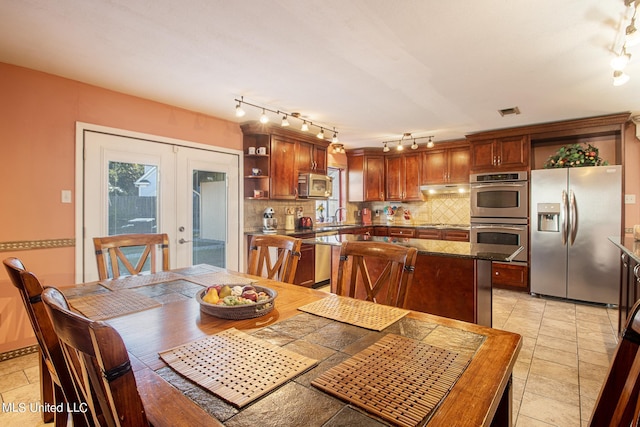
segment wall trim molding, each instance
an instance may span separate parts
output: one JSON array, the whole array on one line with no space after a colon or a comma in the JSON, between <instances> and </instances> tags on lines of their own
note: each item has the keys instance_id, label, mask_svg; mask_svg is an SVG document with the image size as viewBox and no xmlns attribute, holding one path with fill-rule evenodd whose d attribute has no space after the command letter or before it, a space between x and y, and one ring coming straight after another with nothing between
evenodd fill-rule
<instances>
[{"instance_id":1,"label":"wall trim molding","mask_svg":"<svg viewBox=\"0 0 640 427\"><path fill-rule=\"evenodd\" d=\"M69 238L65 239L57 239L35 240L22 241L0 242L0 252L5 252L26 250L45 249L68 247L75 247L75 238Z\"/></svg>"},{"instance_id":2,"label":"wall trim molding","mask_svg":"<svg viewBox=\"0 0 640 427\"><path fill-rule=\"evenodd\" d=\"M34 353L38 351L40 347L38 344L26 347L1 353L0 354L0 362L22 356Z\"/></svg>"}]
</instances>

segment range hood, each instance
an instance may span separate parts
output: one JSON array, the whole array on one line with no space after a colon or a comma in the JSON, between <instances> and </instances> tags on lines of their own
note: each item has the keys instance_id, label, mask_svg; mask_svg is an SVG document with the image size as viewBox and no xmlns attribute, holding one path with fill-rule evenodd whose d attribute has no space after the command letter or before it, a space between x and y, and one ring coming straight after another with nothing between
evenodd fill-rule
<instances>
[{"instance_id":1,"label":"range hood","mask_svg":"<svg viewBox=\"0 0 640 427\"><path fill-rule=\"evenodd\" d=\"M466 183L459 184L448 184L430 185L426 185L420 186L420 190L424 195L447 194L468 194L470 189L470 184Z\"/></svg>"}]
</instances>

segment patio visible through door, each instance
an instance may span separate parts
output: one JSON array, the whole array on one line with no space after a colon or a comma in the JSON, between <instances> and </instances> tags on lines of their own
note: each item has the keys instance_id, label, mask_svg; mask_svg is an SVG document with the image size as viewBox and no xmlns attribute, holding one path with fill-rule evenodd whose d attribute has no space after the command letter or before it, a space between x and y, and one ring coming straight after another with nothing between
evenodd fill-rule
<instances>
[{"instance_id":1,"label":"patio visible through door","mask_svg":"<svg viewBox=\"0 0 640 427\"><path fill-rule=\"evenodd\" d=\"M98 279L92 237L131 233L168 233L170 240L170 259L172 268L204 263L237 270L239 261L240 230L239 217L239 155L178 145L130 136L85 130L83 134L84 158L83 195L83 257L84 281Z\"/></svg>"}]
</instances>

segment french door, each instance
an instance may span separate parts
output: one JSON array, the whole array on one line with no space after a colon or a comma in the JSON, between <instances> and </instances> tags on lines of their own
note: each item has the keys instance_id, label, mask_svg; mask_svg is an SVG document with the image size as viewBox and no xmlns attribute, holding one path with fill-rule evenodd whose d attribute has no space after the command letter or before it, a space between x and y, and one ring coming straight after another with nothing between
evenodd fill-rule
<instances>
[{"instance_id":1,"label":"french door","mask_svg":"<svg viewBox=\"0 0 640 427\"><path fill-rule=\"evenodd\" d=\"M239 194L239 155L179 144L172 141L116 131L107 132L83 129L79 132L78 143L82 142L83 160L81 183L82 191L82 250L78 250L78 266L82 266L82 273L78 273L77 280L85 281L98 280L92 237L131 233L168 233L170 241L170 262L172 269L202 263L239 270L241 226L239 220L241 213Z\"/></svg>"}]
</instances>

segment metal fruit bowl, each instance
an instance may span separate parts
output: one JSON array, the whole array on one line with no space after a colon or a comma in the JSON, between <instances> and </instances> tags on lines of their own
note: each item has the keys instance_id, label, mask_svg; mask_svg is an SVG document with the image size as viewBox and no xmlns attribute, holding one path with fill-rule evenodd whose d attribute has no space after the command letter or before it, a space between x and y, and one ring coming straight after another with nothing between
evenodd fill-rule
<instances>
[{"instance_id":1,"label":"metal fruit bowl","mask_svg":"<svg viewBox=\"0 0 640 427\"><path fill-rule=\"evenodd\" d=\"M195 297L200 306L200 311L218 318L237 320L260 317L272 311L275 305L275 299L278 293L272 289L260 286L252 285L257 292L265 292L269 297L269 299L255 303L242 305L230 306L206 303L202 299L208 290L206 288L197 292ZM237 284L240 286L246 286L246 284ZM229 284L232 288L236 284Z\"/></svg>"}]
</instances>

